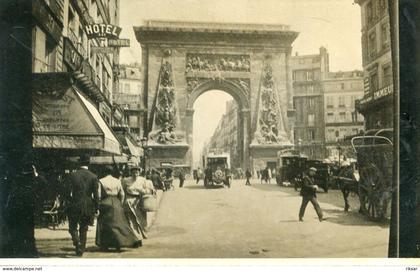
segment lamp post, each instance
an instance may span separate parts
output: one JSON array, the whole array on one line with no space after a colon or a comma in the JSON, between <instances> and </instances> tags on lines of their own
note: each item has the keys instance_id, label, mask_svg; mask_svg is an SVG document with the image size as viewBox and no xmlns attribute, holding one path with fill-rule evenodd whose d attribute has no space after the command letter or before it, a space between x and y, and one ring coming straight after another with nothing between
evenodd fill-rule
<instances>
[{"instance_id":1,"label":"lamp post","mask_svg":"<svg viewBox=\"0 0 420 271\"><path fill-rule=\"evenodd\" d=\"M339 167L341 167L341 151L342 149L340 144L338 141L337 145L338 155L339 163Z\"/></svg>"},{"instance_id":2,"label":"lamp post","mask_svg":"<svg viewBox=\"0 0 420 271\"><path fill-rule=\"evenodd\" d=\"M144 137L140 139L140 141L143 151L143 163L142 165L144 173L146 172L146 164L147 152L146 150L148 145L148 141L147 137Z\"/></svg>"}]
</instances>

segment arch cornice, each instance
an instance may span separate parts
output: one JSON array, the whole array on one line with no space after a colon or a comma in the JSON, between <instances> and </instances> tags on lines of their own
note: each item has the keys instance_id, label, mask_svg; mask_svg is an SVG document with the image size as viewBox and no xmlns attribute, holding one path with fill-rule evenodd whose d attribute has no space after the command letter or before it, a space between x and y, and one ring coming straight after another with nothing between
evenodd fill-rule
<instances>
[{"instance_id":1,"label":"arch cornice","mask_svg":"<svg viewBox=\"0 0 420 271\"><path fill-rule=\"evenodd\" d=\"M190 91L188 95L187 110L193 110L193 105L197 98L206 92L212 90L218 90L223 91L231 95L235 100L238 104L238 107L242 110L250 110L250 102L248 97L249 89L246 89L246 87L229 79L213 78L209 79L201 79Z\"/></svg>"}]
</instances>

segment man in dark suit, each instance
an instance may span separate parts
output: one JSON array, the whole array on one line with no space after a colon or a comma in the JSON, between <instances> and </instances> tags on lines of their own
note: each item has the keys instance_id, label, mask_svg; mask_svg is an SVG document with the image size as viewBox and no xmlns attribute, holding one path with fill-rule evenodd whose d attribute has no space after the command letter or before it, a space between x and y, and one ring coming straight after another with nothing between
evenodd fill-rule
<instances>
[{"instance_id":1,"label":"man in dark suit","mask_svg":"<svg viewBox=\"0 0 420 271\"><path fill-rule=\"evenodd\" d=\"M244 185L251 185L250 180L250 179L252 176L251 171L249 169L248 167L245 173L246 179L246 184Z\"/></svg>"},{"instance_id":2,"label":"man in dark suit","mask_svg":"<svg viewBox=\"0 0 420 271\"><path fill-rule=\"evenodd\" d=\"M317 187L315 184L314 176L315 176L317 169L313 167L312 166L309 170L309 174L304 176L303 178L303 182L300 194L301 194L302 198L302 202L299 213L299 221L303 221L303 218L305 211L308 202L311 202L315 209L317 213L320 222L324 220L321 208L317 200L316 193Z\"/></svg>"},{"instance_id":3,"label":"man in dark suit","mask_svg":"<svg viewBox=\"0 0 420 271\"><path fill-rule=\"evenodd\" d=\"M69 230L78 256L82 256L86 247L86 242L88 226L92 224L99 205L98 186L98 180L97 176L88 170L89 161L89 157L85 155L80 157L80 168L68 176L65 192L65 196L67 205L67 212L69 224Z\"/></svg>"}]
</instances>

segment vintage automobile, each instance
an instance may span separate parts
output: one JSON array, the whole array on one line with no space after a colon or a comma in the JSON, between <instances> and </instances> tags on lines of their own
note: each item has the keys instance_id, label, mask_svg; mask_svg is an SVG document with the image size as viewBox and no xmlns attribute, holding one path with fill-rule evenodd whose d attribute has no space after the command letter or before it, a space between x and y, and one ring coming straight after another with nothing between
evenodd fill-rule
<instances>
[{"instance_id":1,"label":"vintage automobile","mask_svg":"<svg viewBox=\"0 0 420 271\"><path fill-rule=\"evenodd\" d=\"M205 169L204 186L207 188L217 186L226 186L230 188L232 178L230 170L230 155L226 153L219 153L221 154L213 153L209 153L205 160Z\"/></svg>"},{"instance_id":2,"label":"vintage automobile","mask_svg":"<svg viewBox=\"0 0 420 271\"><path fill-rule=\"evenodd\" d=\"M305 162L308 158L306 156L301 154L295 150L286 150L284 151L279 151L277 157L277 165L278 165L276 177L276 181L278 185L287 186L295 186L296 183L301 177L302 172L305 170Z\"/></svg>"}]
</instances>

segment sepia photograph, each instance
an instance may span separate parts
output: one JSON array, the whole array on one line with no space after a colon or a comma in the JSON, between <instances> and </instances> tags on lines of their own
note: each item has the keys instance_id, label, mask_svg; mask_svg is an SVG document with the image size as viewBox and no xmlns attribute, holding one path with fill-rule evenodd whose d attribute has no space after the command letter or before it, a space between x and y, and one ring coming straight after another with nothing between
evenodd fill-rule
<instances>
[{"instance_id":1,"label":"sepia photograph","mask_svg":"<svg viewBox=\"0 0 420 271\"><path fill-rule=\"evenodd\" d=\"M18 0L1 9L0 19L6 31L2 34L1 77L9 82L1 85L3 97L11 98L1 106L0 193L0 244L2 258L80 259L113 258L149 259L322 258L378 258L399 257L399 141L398 24L397 1L388 0ZM406 154L417 153L406 146ZM419 243L413 234L413 247ZM407 117L406 125L415 127ZM417 251L408 257L420 256Z\"/></svg>"}]
</instances>

